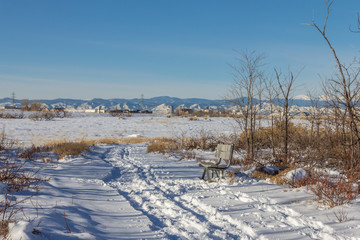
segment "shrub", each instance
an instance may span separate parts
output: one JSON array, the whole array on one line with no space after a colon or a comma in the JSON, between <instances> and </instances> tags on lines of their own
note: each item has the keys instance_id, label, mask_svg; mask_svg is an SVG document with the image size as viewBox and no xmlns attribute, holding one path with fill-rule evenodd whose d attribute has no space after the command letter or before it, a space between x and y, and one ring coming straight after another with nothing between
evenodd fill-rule
<instances>
[{"instance_id":1,"label":"shrub","mask_svg":"<svg viewBox=\"0 0 360 240\"><path fill-rule=\"evenodd\" d=\"M0 151L13 148L17 143L17 141L9 138L7 136L5 133L5 127L2 132L0 134Z\"/></svg>"},{"instance_id":2,"label":"shrub","mask_svg":"<svg viewBox=\"0 0 360 240\"><path fill-rule=\"evenodd\" d=\"M0 164L1 167L0 172L0 181L8 186L8 190L12 191L17 192L30 188L32 183L40 180L41 179L36 177L37 171L33 172L25 168L27 161L21 161L17 159L11 159L6 157L1 159Z\"/></svg>"},{"instance_id":3,"label":"shrub","mask_svg":"<svg viewBox=\"0 0 360 240\"><path fill-rule=\"evenodd\" d=\"M122 112L118 110L111 110L109 111L109 115L111 115L113 117L119 117L119 119L121 115L122 117L121 113L122 115Z\"/></svg>"},{"instance_id":4,"label":"shrub","mask_svg":"<svg viewBox=\"0 0 360 240\"><path fill-rule=\"evenodd\" d=\"M23 119L24 117L24 116L23 112L10 112L12 113L8 112L5 112L1 111L0 114L0 118L9 119Z\"/></svg>"},{"instance_id":5,"label":"shrub","mask_svg":"<svg viewBox=\"0 0 360 240\"><path fill-rule=\"evenodd\" d=\"M343 176L333 178L328 174L313 174L312 179L314 184L307 186L315 195L318 203L319 204L332 208L340 205L347 204L356 199L359 191L359 186L353 182L348 180Z\"/></svg>"},{"instance_id":6,"label":"shrub","mask_svg":"<svg viewBox=\"0 0 360 240\"><path fill-rule=\"evenodd\" d=\"M47 157L48 156L47 152L50 151L49 147L39 146L32 145L32 146L28 148L21 152L19 157L28 160L33 160L34 157L41 158Z\"/></svg>"},{"instance_id":7,"label":"shrub","mask_svg":"<svg viewBox=\"0 0 360 240\"><path fill-rule=\"evenodd\" d=\"M37 177L38 169L30 169L26 166L27 161L23 161L2 156L0 156L0 197L1 195L0 204L0 234L5 238L9 231L8 224L16 221L16 215L21 209L21 204L29 199L38 193L39 189L40 182L46 180ZM33 192L20 200L13 195L16 193L25 190L29 190Z\"/></svg>"},{"instance_id":8,"label":"shrub","mask_svg":"<svg viewBox=\"0 0 360 240\"><path fill-rule=\"evenodd\" d=\"M307 171L307 175L300 178L293 179L289 179L287 175L290 171L297 169L296 167L291 167L270 178L270 181L276 184L287 184L291 187L296 188L306 186L308 190L314 193L316 199L319 205L321 205L332 208L340 205L347 204L356 199L359 191L359 185L353 181L348 180L345 176L332 177L328 174L320 172Z\"/></svg>"},{"instance_id":9,"label":"shrub","mask_svg":"<svg viewBox=\"0 0 360 240\"><path fill-rule=\"evenodd\" d=\"M45 111L40 111L29 115L28 118L35 121L50 120L54 119L56 116L57 115L53 112Z\"/></svg>"},{"instance_id":10,"label":"shrub","mask_svg":"<svg viewBox=\"0 0 360 240\"><path fill-rule=\"evenodd\" d=\"M71 113L68 112L64 109L55 109L54 112L56 118L62 118L71 117Z\"/></svg>"},{"instance_id":11,"label":"shrub","mask_svg":"<svg viewBox=\"0 0 360 240\"><path fill-rule=\"evenodd\" d=\"M190 122L191 121L195 121L199 120L197 117L193 116L191 117L189 117Z\"/></svg>"}]
</instances>

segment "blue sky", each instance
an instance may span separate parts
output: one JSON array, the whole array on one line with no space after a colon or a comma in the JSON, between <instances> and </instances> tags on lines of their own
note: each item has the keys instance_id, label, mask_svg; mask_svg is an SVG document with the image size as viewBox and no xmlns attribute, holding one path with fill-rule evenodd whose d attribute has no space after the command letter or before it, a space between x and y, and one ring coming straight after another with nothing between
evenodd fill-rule
<instances>
[{"instance_id":1,"label":"blue sky","mask_svg":"<svg viewBox=\"0 0 360 240\"><path fill-rule=\"evenodd\" d=\"M217 0L115 0L95 1L89 0L25 1L15 0L13 1L0 1L0 98L10 97L13 91L18 99L43 99L66 98L88 99L95 98L137 98L143 94L145 98L160 96L169 96L185 98L195 97L213 99L221 99L229 90L232 80L232 70L228 64L235 63L237 55L234 51L254 50L266 55L266 68L270 71L275 67L296 72L302 70L297 80L297 94L305 94L307 89L318 90L321 85L321 77L329 76L333 73L335 63L328 48L319 34L312 28L303 24L311 21L314 11L316 21L321 25L325 11L322 0ZM356 25L360 4L360 0L335 0L328 24L328 35L342 60L349 61L360 53L360 35L349 32L349 25Z\"/></svg>"}]
</instances>

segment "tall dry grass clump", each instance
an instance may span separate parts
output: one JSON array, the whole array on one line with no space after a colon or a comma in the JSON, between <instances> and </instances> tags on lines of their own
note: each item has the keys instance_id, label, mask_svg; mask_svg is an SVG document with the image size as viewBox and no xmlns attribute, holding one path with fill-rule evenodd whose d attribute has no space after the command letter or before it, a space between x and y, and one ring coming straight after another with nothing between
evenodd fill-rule
<instances>
[{"instance_id":1,"label":"tall dry grass clump","mask_svg":"<svg viewBox=\"0 0 360 240\"><path fill-rule=\"evenodd\" d=\"M197 136L191 137L186 137L185 133L180 136L172 138L153 138L150 145L147 146L148 152L168 153L181 151L202 150L209 150L214 151L218 143L225 143L232 142L231 138L223 136L216 136L209 131L202 130L197 132Z\"/></svg>"},{"instance_id":2,"label":"tall dry grass clump","mask_svg":"<svg viewBox=\"0 0 360 240\"><path fill-rule=\"evenodd\" d=\"M148 153L152 152L161 153L163 154L179 150L179 145L178 145L176 140L172 138L157 138L159 139L154 139L154 141L150 144L147 147L147 151Z\"/></svg>"},{"instance_id":3,"label":"tall dry grass clump","mask_svg":"<svg viewBox=\"0 0 360 240\"><path fill-rule=\"evenodd\" d=\"M56 140L45 143L44 146L51 150L53 152L58 154L60 159L65 157L66 156L74 156L81 155L84 151L89 151L91 146L96 144L96 141L92 140L88 140L82 139L73 141L69 141L64 139L60 140Z\"/></svg>"},{"instance_id":4,"label":"tall dry grass clump","mask_svg":"<svg viewBox=\"0 0 360 240\"><path fill-rule=\"evenodd\" d=\"M83 139L71 140L72 141L65 139L53 140L43 143L41 147L37 147L33 146L30 150L24 152L24 156L33 154L34 150L36 152L37 148L40 151L51 151L58 154L60 159L66 156L74 156L81 155L84 151L89 151L91 146L102 143L107 144L138 144L150 142L155 142L158 138L109 138L93 139L89 139L81 138Z\"/></svg>"},{"instance_id":5,"label":"tall dry grass clump","mask_svg":"<svg viewBox=\"0 0 360 240\"><path fill-rule=\"evenodd\" d=\"M121 144L140 144L145 143L152 142L156 141L156 138L120 138L122 139L118 139L118 143Z\"/></svg>"}]
</instances>

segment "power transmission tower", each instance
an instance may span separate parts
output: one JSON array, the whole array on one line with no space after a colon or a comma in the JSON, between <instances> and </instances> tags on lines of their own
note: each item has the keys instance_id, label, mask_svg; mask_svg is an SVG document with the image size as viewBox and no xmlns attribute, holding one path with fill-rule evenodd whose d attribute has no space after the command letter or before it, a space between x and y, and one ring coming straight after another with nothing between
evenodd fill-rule
<instances>
[{"instance_id":1,"label":"power transmission tower","mask_svg":"<svg viewBox=\"0 0 360 240\"><path fill-rule=\"evenodd\" d=\"M12 106L15 107L15 92L13 92L12 95Z\"/></svg>"},{"instance_id":2,"label":"power transmission tower","mask_svg":"<svg viewBox=\"0 0 360 240\"><path fill-rule=\"evenodd\" d=\"M141 94L141 100L140 104L141 110L144 110L144 96L145 95Z\"/></svg>"}]
</instances>

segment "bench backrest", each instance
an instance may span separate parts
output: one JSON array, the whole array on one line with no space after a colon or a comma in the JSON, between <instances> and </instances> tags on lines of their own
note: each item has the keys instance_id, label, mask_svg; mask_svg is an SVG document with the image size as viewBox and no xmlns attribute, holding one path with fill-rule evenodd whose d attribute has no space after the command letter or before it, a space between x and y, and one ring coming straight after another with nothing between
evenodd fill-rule
<instances>
[{"instance_id":1,"label":"bench backrest","mask_svg":"<svg viewBox=\"0 0 360 240\"><path fill-rule=\"evenodd\" d=\"M232 144L218 144L216 150L215 154L216 158L218 158L226 161L228 166L231 164L234 149L234 145Z\"/></svg>"}]
</instances>

